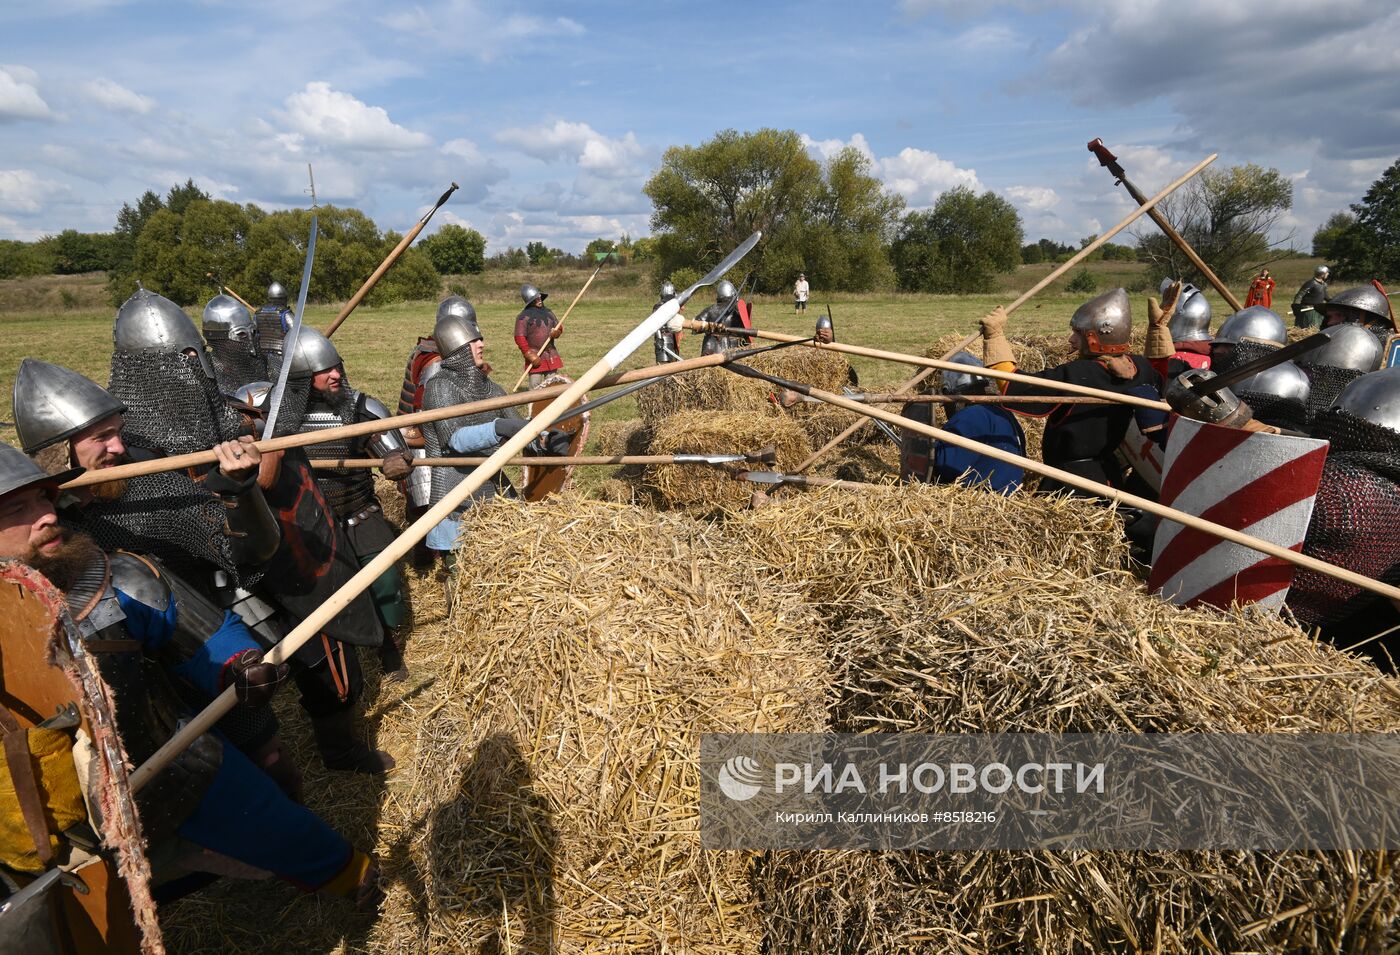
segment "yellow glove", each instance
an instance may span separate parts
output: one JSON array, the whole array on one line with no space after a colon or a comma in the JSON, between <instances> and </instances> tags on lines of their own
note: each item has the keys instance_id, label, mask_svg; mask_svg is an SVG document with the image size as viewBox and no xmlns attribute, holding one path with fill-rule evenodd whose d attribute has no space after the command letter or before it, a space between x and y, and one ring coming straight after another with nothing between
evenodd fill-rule
<instances>
[{"instance_id":1,"label":"yellow glove","mask_svg":"<svg viewBox=\"0 0 1400 955\"><path fill-rule=\"evenodd\" d=\"M984 355L983 359L986 366L991 367L1002 364L1015 365L1014 355L1010 344L1005 334L1005 329L1008 322L1008 315L1003 307L998 306L980 320L980 327L983 340Z\"/></svg>"},{"instance_id":2,"label":"yellow glove","mask_svg":"<svg viewBox=\"0 0 1400 955\"><path fill-rule=\"evenodd\" d=\"M1148 359L1168 358L1176 352L1169 327L1169 322L1174 312L1181 290L1181 283L1178 281L1169 286L1163 294L1160 304L1153 298L1148 299L1149 326L1146 343L1145 354Z\"/></svg>"}]
</instances>

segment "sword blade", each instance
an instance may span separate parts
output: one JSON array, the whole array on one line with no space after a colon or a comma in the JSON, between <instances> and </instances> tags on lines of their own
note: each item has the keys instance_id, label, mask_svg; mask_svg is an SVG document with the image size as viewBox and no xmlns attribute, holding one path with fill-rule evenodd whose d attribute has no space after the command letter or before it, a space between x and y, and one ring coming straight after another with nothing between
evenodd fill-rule
<instances>
[{"instance_id":1,"label":"sword blade","mask_svg":"<svg viewBox=\"0 0 1400 955\"><path fill-rule=\"evenodd\" d=\"M284 337L282 359L278 379L270 396L263 434L268 438L276 436L276 424L299 334L302 324L304 309L309 287L318 232L317 215L312 214L309 239L292 327L288 334Z\"/></svg>"}]
</instances>

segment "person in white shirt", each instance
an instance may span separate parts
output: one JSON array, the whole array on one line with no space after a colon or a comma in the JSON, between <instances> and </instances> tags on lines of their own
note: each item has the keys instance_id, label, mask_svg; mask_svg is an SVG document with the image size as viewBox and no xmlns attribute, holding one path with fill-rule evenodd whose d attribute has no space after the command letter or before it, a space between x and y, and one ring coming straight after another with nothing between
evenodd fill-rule
<instances>
[{"instance_id":1,"label":"person in white shirt","mask_svg":"<svg viewBox=\"0 0 1400 955\"><path fill-rule=\"evenodd\" d=\"M807 302L809 295L810 288L804 274L799 274L794 286L795 306L794 313L805 312Z\"/></svg>"}]
</instances>

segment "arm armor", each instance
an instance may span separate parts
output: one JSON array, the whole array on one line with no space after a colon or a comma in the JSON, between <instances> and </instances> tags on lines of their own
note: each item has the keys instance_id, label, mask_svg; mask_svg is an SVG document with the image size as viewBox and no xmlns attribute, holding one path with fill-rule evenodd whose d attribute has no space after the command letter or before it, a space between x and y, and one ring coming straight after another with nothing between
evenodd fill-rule
<instances>
[{"instance_id":1,"label":"arm armor","mask_svg":"<svg viewBox=\"0 0 1400 955\"><path fill-rule=\"evenodd\" d=\"M393 452L408 450L408 444L400 429L392 429L369 436L366 445L371 456L382 457ZM392 417L386 406L375 397L362 393L360 414L356 417L360 420L377 420Z\"/></svg>"},{"instance_id":2,"label":"arm armor","mask_svg":"<svg viewBox=\"0 0 1400 955\"><path fill-rule=\"evenodd\" d=\"M280 526L254 477L238 484L229 480L216 469L205 479L205 486L216 495L225 508L224 534L228 540L230 557L237 566L255 568L267 562L276 552L280 543Z\"/></svg>"}]
</instances>

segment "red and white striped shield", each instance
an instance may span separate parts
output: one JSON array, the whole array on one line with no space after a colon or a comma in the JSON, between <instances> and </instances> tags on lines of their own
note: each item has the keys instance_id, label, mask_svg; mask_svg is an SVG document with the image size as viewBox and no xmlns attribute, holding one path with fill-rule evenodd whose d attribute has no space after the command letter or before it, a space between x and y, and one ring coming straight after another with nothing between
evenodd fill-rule
<instances>
[{"instance_id":1,"label":"red and white striped shield","mask_svg":"<svg viewBox=\"0 0 1400 955\"><path fill-rule=\"evenodd\" d=\"M1300 550L1309 523L1327 449L1326 440L1250 432L1177 417L1168 440L1160 499L1163 504L1291 549ZM1232 603L1258 603L1276 609L1281 607L1293 579L1294 565L1164 519L1155 536L1149 588L1177 605L1229 607Z\"/></svg>"}]
</instances>

